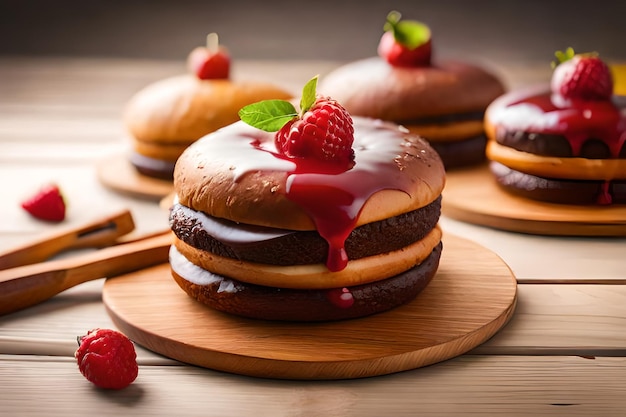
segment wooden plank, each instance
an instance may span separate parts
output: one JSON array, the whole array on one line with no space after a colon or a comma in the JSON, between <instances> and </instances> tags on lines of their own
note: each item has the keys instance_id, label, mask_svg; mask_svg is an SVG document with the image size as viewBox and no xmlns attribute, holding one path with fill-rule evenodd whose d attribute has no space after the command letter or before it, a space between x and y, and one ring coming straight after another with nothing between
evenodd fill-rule
<instances>
[{"instance_id":1,"label":"wooden plank","mask_svg":"<svg viewBox=\"0 0 626 417\"><path fill-rule=\"evenodd\" d=\"M513 317L501 331L471 352L479 354L514 354L518 355L535 354L554 354L599 356L604 355L624 355L626 351L626 312L623 307L626 303L626 286L619 285L521 284L518 288L518 301ZM69 290L38 306L6 316L0 316L0 338L20 337L36 344L38 339L56 340L60 343L75 339L76 335L92 327L115 327L101 303L102 281L94 281ZM0 353L12 353L4 351L0 342Z\"/></svg>"},{"instance_id":2,"label":"wooden plank","mask_svg":"<svg viewBox=\"0 0 626 417\"><path fill-rule=\"evenodd\" d=\"M626 355L626 309L626 285L572 285L524 284L518 286L518 302L514 316L502 330L487 342L475 349L472 353L491 354L514 354L518 355L537 354L581 355L592 356L601 355L622 356Z\"/></svg>"},{"instance_id":3,"label":"wooden plank","mask_svg":"<svg viewBox=\"0 0 626 417\"><path fill-rule=\"evenodd\" d=\"M514 272L519 283L554 283L558 282L581 283L587 282L622 283L626 275L624 268L624 253L626 253L626 237L557 237L508 232L455 220L444 215L440 221L444 230L462 236L466 236L499 254Z\"/></svg>"},{"instance_id":4,"label":"wooden plank","mask_svg":"<svg viewBox=\"0 0 626 417\"><path fill-rule=\"evenodd\" d=\"M23 143L11 142L0 143L0 161L3 171L12 165L16 167L33 166L44 167L57 167L64 170L73 165L78 170L86 166L95 173L95 164L115 154L125 155L129 148L128 144L111 142L109 146L101 144L104 140L115 139L116 135L104 138L100 136L100 142L81 141L81 137L74 135L76 142L71 144L60 142L69 138L64 135L58 135L59 142L52 142L48 143L44 142L38 143L26 138ZM51 169L49 177L54 174Z\"/></svg>"},{"instance_id":5,"label":"wooden plank","mask_svg":"<svg viewBox=\"0 0 626 417\"><path fill-rule=\"evenodd\" d=\"M622 416L626 407L626 358L541 357L474 356L468 355L427 367L382 377L354 380L303 382L251 378L186 366L158 366L140 365L139 378L123 391L98 391L80 375L73 359L22 360L14 357L0 356L0 409L7 415L83 416L92 414L95 409L100 416L131 415L169 416L178 415L183 410L186 415L223 416L359 416L483 416L487 415L518 416Z\"/></svg>"},{"instance_id":6,"label":"wooden plank","mask_svg":"<svg viewBox=\"0 0 626 417\"><path fill-rule=\"evenodd\" d=\"M0 86L0 104L14 103L36 104L52 106L62 103L75 104L81 102L97 107L113 104L122 104L136 91L151 83L167 77L186 72L185 61L107 59L97 58L48 58L24 57L22 58L0 58L0 78L3 82ZM342 63L341 62L309 60L287 60L278 65L273 61L255 60L239 60L233 64L232 80L256 80L274 83L299 94L304 84L316 74L324 75Z\"/></svg>"},{"instance_id":7,"label":"wooden plank","mask_svg":"<svg viewBox=\"0 0 626 417\"><path fill-rule=\"evenodd\" d=\"M72 358L77 347L76 338L94 328L116 328L106 313L101 301L101 295L104 279L84 283L71 289L35 307L0 317L0 354L17 355L48 355L60 357ZM136 348L139 360L146 361L162 356L138 346Z\"/></svg>"}]
</instances>

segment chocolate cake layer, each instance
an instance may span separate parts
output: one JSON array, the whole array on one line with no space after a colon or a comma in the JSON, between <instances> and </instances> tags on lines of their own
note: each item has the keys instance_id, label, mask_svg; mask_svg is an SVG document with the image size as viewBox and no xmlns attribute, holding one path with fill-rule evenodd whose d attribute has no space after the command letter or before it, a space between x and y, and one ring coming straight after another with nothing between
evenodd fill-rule
<instances>
[{"instance_id":1,"label":"chocolate cake layer","mask_svg":"<svg viewBox=\"0 0 626 417\"><path fill-rule=\"evenodd\" d=\"M301 290L274 288L244 283L223 277L216 276L217 280L209 284L200 285L192 283L183 277L173 268L172 275L181 288L194 299L210 307L223 312L245 317L257 319L289 321L326 321L356 318L383 312L410 302L426 287L437 271L442 249L441 242L426 260L408 271L387 279L354 287L325 290Z\"/></svg>"},{"instance_id":2,"label":"chocolate cake layer","mask_svg":"<svg viewBox=\"0 0 626 417\"><path fill-rule=\"evenodd\" d=\"M328 243L315 231L283 231L276 229L278 236L268 239L243 242L226 242L211 235L203 226L200 217L206 215L194 211L179 204L175 204L170 211L170 226L177 237L195 248L213 253L220 256L250 262L284 266L325 263L328 251ZM363 225L354 229L345 242L345 248L349 259L358 259L400 249L423 238L437 225L441 211L441 196L427 206L392 218ZM225 227L238 228L237 224L228 221L218 220Z\"/></svg>"},{"instance_id":3,"label":"chocolate cake layer","mask_svg":"<svg viewBox=\"0 0 626 417\"><path fill-rule=\"evenodd\" d=\"M608 204L607 196L610 196L611 204L626 204L626 180L615 180L610 182L585 180L568 180L539 177L513 170L497 162L490 162L490 168L496 179L499 186L511 193L523 197L544 202L579 205L589 205Z\"/></svg>"},{"instance_id":4,"label":"chocolate cake layer","mask_svg":"<svg viewBox=\"0 0 626 417\"><path fill-rule=\"evenodd\" d=\"M486 135L481 135L475 137L459 141L447 141L439 142L429 141L430 144L440 156L447 170L457 168L474 165L484 162L485 159Z\"/></svg>"},{"instance_id":5,"label":"chocolate cake layer","mask_svg":"<svg viewBox=\"0 0 626 417\"><path fill-rule=\"evenodd\" d=\"M129 160L137 171L147 176L168 180L172 181L175 164L176 163L152 158L134 152L130 154Z\"/></svg>"},{"instance_id":6,"label":"chocolate cake layer","mask_svg":"<svg viewBox=\"0 0 626 417\"><path fill-rule=\"evenodd\" d=\"M572 148L569 142L564 136L532 133L520 131L499 129L496 136L496 140L499 144L513 148L517 150L543 156L558 157L579 157L591 159L608 159L612 158L611 152L608 146L602 140L591 138L584 142L578 155L573 155ZM619 158L626 158L626 141L619 152Z\"/></svg>"}]
</instances>

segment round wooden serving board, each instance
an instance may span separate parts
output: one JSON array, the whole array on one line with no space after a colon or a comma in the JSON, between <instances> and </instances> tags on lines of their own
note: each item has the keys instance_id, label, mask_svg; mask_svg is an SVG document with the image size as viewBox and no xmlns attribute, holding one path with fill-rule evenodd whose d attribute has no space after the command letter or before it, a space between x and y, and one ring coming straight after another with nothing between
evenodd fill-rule
<instances>
[{"instance_id":1,"label":"round wooden serving board","mask_svg":"<svg viewBox=\"0 0 626 417\"><path fill-rule=\"evenodd\" d=\"M477 167L451 171L447 173L446 184L443 194L442 205L442 213L451 218L466 222L503 230L543 235L574 236L626 236L626 205L602 206L572 206L539 202L512 195L499 188L487 165L482 165Z\"/></svg>"},{"instance_id":2,"label":"round wooden serving board","mask_svg":"<svg viewBox=\"0 0 626 417\"><path fill-rule=\"evenodd\" d=\"M138 172L132 165L128 159L127 155L120 153L111 156L100 161L96 166L98 178L101 183L112 190L135 197L144 198L158 201L173 192L173 185L171 181L146 176Z\"/></svg>"},{"instance_id":3,"label":"round wooden serving board","mask_svg":"<svg viewBox=\"0 0 626 417\"><path fill-rule=\"evenodd\" d=\"M513 315L517 297L517 282L509 267L494 253L475 243L452 235L445 235L439 270L426 289L408 304L387 312L359 319L333 322L311 323L274 322L240 318L215 311L195 301L180 289L171 276L168 263L106 281L103 292L105 306L116 326L138 344L170 358L207 368L258 377L313 380L322 379L343 379L376 376L422 367L463 354L493 336Z\"/></svg>"}]
</instances>

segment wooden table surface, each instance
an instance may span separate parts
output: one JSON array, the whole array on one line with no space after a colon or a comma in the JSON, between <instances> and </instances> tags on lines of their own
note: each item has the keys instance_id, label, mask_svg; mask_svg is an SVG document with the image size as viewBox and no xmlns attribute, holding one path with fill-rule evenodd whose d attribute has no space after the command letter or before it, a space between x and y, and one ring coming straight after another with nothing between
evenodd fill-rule
<instances>
[{"instance_id":1,"label":"wooden table surface","mask_svg":"<svg viewBox=\"0 0 626 417\"><path fill-rule=\"evenodd\" d=\"M415 415L454 416L516 415L617 416L626 412L626 238L563 238L511 233L441 218L443 230L473 240L498 254L510 267L518 279L518 304L512 320L493 338L463 356L423 368L385 376L351 380L305 382L251 378L185 365L138 347L140 370L137 380L126 390L111 392L96 389L81 376L75 363L76 336L93 327L114 327L100 299L104 278L75 287L38 306L0 317L0 415L15 416L125 415L284 416L352 416ZM19 208L19 202L42 184L53 180L61 186L69 203L68 216L62 227L76 225L126 207L132 211L139 235L167 228L167 215L157 202L128 197L107 189L98 182L94 166L102 157L125 150L128 145L120 116L124 104L133 93L150 82L184 71L181 62L17 57L0 59L0 250L23 243L60 227L33 220ZM296 92L313 74L323 74L339 63L307 61L283 62L245 61L235 65L235 77L252 77L277 81ZM550 68L521 64L496 68L511 87L544 79Z\"/></svg>"}]
</instances>

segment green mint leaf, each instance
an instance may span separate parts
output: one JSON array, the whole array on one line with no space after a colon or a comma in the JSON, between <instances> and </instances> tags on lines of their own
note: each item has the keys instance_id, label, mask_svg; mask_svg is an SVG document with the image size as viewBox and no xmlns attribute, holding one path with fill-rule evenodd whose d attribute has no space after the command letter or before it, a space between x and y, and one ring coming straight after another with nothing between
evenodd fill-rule
<instances>
[{"instance_id":1,"label":"green mint leaf","mask_svg":"<svg viewBox=\"0 0 626 417\"><path fill-rule=\"evenodd\" d=\"M316 98L316 91L318 76L317 75L307 82L303 88L302 95L300 103L301 114L303 114L311 108L315 102Z\"/></svg>"},{"instance_id":2,"label":"green mint leaf","mask_svg":"<svg viewBox=\"0 0 626 417\"><path fill-rule=\"evenodd\" d=\"M398 40L409 49L414 49L421 45L426 43L430 38L431 35L429 27L419 22L413 21L403 21L398 23L396 31L396 39Z\"/></svg>"},{"instance_id":3,"label":"green mint leaf","mask_svg":"<svg viewBox=\"0 0 626 417\"><path fill-rule=\"evenodd\" d=\"M282 100L265 100L245 106L239 112L239 116L241 120L250 125L259 129L269 132L275 132L279 130L289 121L298 115L297 110L290 102Z\"/></svg>"},{"instance_id":4,"label":"green mint leaf","mask_svg":"<svg viewBox=\"0 0 626 417\"><path fill-rule=\"evenodd\" d=\"M384 31L392 31L394 37L397 42L412 50L425 43L431 38L431 32L429 27L424 23L413 20L401 20L401 14L396 11L392 11L387 16L386 22L384 26Z\"/></svg>"}]
</instances>

